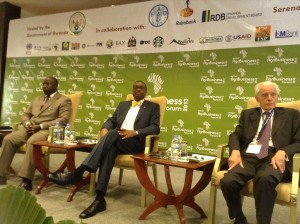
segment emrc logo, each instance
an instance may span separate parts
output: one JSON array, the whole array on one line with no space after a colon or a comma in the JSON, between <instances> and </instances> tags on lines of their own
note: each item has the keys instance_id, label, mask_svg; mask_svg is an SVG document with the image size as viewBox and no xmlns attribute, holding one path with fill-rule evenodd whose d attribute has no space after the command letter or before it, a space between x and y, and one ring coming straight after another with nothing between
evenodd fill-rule
<instances>
[{"instance_id":1,"label":"emrc logo","mask_svg":"<svg viewBox=\"0 0 300 224\"><path fill-rule=\"evenodd\" d=\"M209 22L216 21L225 20L226 16L225 17L225 13L213 14L212 15L210 10L205 10L203 11L202 12L202 22Z\"/></svg>"}]
</instances>

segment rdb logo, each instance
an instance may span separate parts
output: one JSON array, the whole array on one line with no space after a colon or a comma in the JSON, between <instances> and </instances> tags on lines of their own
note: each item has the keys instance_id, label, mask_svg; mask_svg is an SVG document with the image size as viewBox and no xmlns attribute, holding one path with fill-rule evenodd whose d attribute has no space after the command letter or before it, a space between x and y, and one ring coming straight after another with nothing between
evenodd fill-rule
<instances>
[{"instance_id":1,"label":"rdb logo","mask_svg":"<svg viewBox=\"0 0 300 224\"><path fill-rule=\"evenodd\" d=\"M211 15L210 10L206 10L202 12L202 22L207 22L216 21L225 20L225 13L216 14L212 14Z\"/></svg>"},{"instance_id":2,"label":"rdb logo","mask_svg":"<svg viewBox=\"0 0 300 224\"><path fill-rule=\"evenodd\" d=\"M150 40L144 41L145 40L141 40L140 43L140 45L149 44L151 43Z\"/></svg>"}]
</instances>

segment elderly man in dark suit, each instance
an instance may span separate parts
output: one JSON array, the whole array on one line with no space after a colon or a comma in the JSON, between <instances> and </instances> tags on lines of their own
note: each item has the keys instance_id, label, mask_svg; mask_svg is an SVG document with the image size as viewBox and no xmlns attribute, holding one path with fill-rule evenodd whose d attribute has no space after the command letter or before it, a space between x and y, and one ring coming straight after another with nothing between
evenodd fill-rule
<instances>
[{"instance_id":1,"label":"elderly man in dark suit","mask_svg":"<svg viewBox=\"0 0 300 224\"><path fill-rule=\"evenodd\" d=\"M133 90L132 90L135 101L125 101L120 103L114 113L103 125L100 133L101 139L81 165L73 172L53 174L49 174L49 179L58 184L64 185L67 184L74 184L80 181L83 175L84 171L96 172L99 167L99 176L96 189L96 198L89 207L80 214L80 218L88 218L95 215L97 213L106 210L106 202L104 198L115 161L118 154L130 154L143 153L145 145L145 136L151 134L159 134L160 130L159 124L160 122L160 110L158 104L145 100L144 99L147 92L147 85L142 81L136 81L133 85Z\"/></svg>"},{"instance_id":2,"label":"elderly man in dark suit","mask_svg":"<svg viewBox=\"0 0 300 224\"><path fill-rule=\"evenodd\" d=\"M32 190L32 181L34 177L35 167L33 159L32 147L31 143L37 141L47 140L50 126L54 126L57 121L63 126L65 126L69 120L72 112L71 100L67 97L58 93L58 80L53 77L48 77L43 80L42 88L45 95L36 97L21 117L21 122L25 128L13 132L5 137L2 144L2 153L0 159L0 185L6 184L10 166L14 156L18 148L26 143L26 154L20 170L18 174L22 179L20 186L29 191Z\"/></svg>"},{"instance_id":3,"label":"elderly man in dark suit","mask_svg":"<svg viewBox=\"0 0 300 224\"><path fill-rule=\"evenodd\" d=\"M221 182L221 188L229 209L229 216L231 219L235 218L235 224L248 222L242 211L240 191L247 182L249 180L253 178L254 185L253 190L255 202L257 224L269 224L271 221L275 200L277 194L275 189L279 182L291 181L292 158L295 153L300 151L300 120L299 111L294 109L276 107L276 105L280 91L278 85L270 81L267 81L256 84L255 88L255 94L256 100L260 103L260 107L251 109L243 110L235 130L229 137L230 156L228 160L229 170L224 176Z\"/></svg>"}]
</instances>

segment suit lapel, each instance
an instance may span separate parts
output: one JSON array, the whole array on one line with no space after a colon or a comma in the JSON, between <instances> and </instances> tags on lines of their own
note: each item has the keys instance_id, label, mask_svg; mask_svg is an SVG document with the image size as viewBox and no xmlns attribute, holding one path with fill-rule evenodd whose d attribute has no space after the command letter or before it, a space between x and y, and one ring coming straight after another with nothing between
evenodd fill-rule
<instances>
[{"instance_id":1,"label":"suit lapel","mask_svg":"<svg viewBox=\"0 0 300 224\"><path fill-rule=\"evenodd\" d=\"M42 107L40 112L41 112L49 108L54 102L60 98L60 94L58 93L57 93L49 100L47 100L49 101L45 103L43 107ZM42 102L44 101L44 98L41 99L43 99ZM42 103L41 104L42 106Z\"/></svg>"},{"instance_id":2,"label":"suit lapel","mask_svg":"<svg viewBox=\"0 0 300 224\"><path fill-rule=\"evenodd\" d=\"M148 102L145 100L144 101L140 107L140 109L135 120L135 122L141 117L145 110Z\"/></svg>"},{"instance_id":3,"label":"suit lapel","mask_svg":"<svg viewBox=\"0 0 300 224\"><path fill-rule=\"evenodd\" d=\"M257 132L259 124L261 117L260 108L257 108L251 112L250 117L250 124L251 130L249 130L249 133L252 135L250 136L255 136L255 135Z\"/></svg>"},{"instance_id":4,"label":"suit lapel","mask_svg":"<svg viewBox=\"0 0 300 224\"><path fill-rule=\"evenodd\" d=\"M284 112L278 108L275 108L274 110L274 114L272 128L272 136L273 136L283 123L284 117Z\"/></svg>"}]
</instances>

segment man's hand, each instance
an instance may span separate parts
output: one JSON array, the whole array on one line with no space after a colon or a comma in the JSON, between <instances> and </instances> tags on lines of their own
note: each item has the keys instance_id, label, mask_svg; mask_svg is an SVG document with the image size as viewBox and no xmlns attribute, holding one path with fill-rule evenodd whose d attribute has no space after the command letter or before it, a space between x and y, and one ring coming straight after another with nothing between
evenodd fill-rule
<instances>
[{"instance_id":1,"label":"man's hand","mask_svg":"<svg viewBox=\"0 0 300 224\"><path fill-rule=\"evenodd\" d=\"M119 135L123 136L122 137L122 139L131 138L137 135L135 131L135 130L120 129L118 131Z\"/></svg>"},{"instance_id":2,"label":"man's hand","mask_svg":"<svg viewBox=\"0 0 300 224\"><path fill-rule=\"evenodd\" d=\"M282 150L278 150L274 156L272 157L271 162L272 166L276 169L278 169L278 167L281 172L282 174L285 170L285 157L286 155L284 151Z\"/></svg>"},{"instance_id":3,"label":"man's hand","mask_svg":"<svg viewBox=\"0 0 300 224\"><path fill-rule=\"evenodd\" d=\"M229 158L228 159L228 163L229 169L227 170L230 170L237 165L240 164L243 169L244 167L242 161L241 154L240 156L240 151L238 150L233 150Z\"/></svg>"},{"instance_id":4,"label":"man's hand","mask_svg":"<svg viewBox=\"0 0 300 224\"><path fill-rule=\"evenodd\" d=\"M39 131L40 129L41 131L41 129L40 125L33 125L28 123L26 126L26 130L29 135L31 135Z\"/></svg>"}]
</instances>

